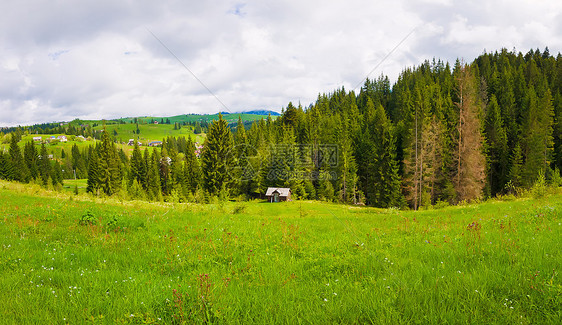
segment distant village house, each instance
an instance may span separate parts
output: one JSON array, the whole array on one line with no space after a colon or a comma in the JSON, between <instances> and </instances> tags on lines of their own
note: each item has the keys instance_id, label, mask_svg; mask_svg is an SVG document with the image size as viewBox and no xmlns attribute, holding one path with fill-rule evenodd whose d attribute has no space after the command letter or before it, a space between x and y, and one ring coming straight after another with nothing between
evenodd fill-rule
<instances>
[{"instance_id":1,"label":"distant village house","mask_svg":"<svg viewBox=\"0 0 562 325\"><path fill-rule=\"evenodd\" d=\"M134 146L135 140L133 139L129 139L128 144L128 146ZM140 146L142 146L142 143L139 141L137 141L137 144Z\"/></svg>"},{"instance_id":2,"label":"distant village house","mask_svg":"<svg viewBox=\"0 0 562 325\"><path fill-rule=\"evenodd\" d=\"M200 145L197 141L195 144L195 153L196 157L198 157L199 158L201 154L203 147L203 145Z\"/></svg>"},{"instance_id":3,"label":"distant village house","mask_svg":"<svg viewBox=\"0 0 562 325\"><path fill-rule=\"evenodd\" d=\"M162 145L162 141L152 141L148 143L148 146L155 147L160 146Z\"/></svg>"}]
</instances>

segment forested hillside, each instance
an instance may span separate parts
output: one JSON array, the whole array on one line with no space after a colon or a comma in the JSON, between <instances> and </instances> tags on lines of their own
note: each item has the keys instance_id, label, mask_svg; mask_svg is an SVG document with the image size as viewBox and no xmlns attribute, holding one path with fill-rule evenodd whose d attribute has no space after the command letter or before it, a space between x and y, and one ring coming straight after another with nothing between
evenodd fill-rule
<instances>
[{"instance_id":1,"label":"forested hillside","mask_svg":"<svg viewBox=\"0 0 562 325\"><path fill-rule=\"evenodd\" d=\"M358 92L339 89L329 94L320 94L315 103L305 107L288 104L279 118L259 119L246 128L241 120L233 133L222 116L209 125L200 158L196 158L193 140L183 138L167 138L158 150L134 148L131 156L119 154L109 132L103 132L102 141L81 154L88 178L88 190L93 193L111 195L118 193L155 200L205 200L212 196L229 197L261 197L268 186L291 187L296 198L331 200L349 203L363 203L379 207L408 207L416 209L441 202L456 203L516 192L520 188L528 188L542 179L559 184L562 161L562 55L553 56L547 51L531 51L526 54L504 51L483 54L470 64L458 61L453 64L434 60L403 71L393 86L385 76L366 81ZM57 162L41 162L44 156L27 147L21 154L16 136L9 151L0 154L0 177L25 182L42 177L41 169L56 168Z\"/></svg>"}]
</instances>

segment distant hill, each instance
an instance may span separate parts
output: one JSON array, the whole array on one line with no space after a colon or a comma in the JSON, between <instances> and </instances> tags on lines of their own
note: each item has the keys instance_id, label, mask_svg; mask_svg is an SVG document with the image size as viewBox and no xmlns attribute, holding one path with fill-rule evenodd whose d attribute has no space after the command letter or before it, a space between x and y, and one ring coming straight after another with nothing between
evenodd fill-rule
<instances>
[{"instance_id":1,"label":"distant hill","mask_svg":"<svg viewBox=\"0 0 562 325\"><path fill-rule=\"evenodd\" d=\"M239 112L240 113L246 114L263 115L267 115L271 114L271 116L280 116L281 114L277 112L269 110L251 110L253 111L249 111ZM239 113L235 113L233 114L237 114Z\"/></svg>"},{"instance_id":2,"label":"distant hill","mask_svg":"<svg viewBox=\"0 0 562 325\"><path fill-rule=\"evenodd\" d=\"M185 123L209 123L214 120L218 120L218 113L213 114L187 114L172 116L150 116L128 117L106 120L105 121L108 125L112 124L135 123L151 123L156 122L164 124ZM221 112L224 118L230 124L237 122L239 114L242 120L245 124L269 116L276 117L281 115L280 113L268 110L251 110L253 111L237 112L233 113L227 112ZM55 122L21 126L24 128L30 127L33 129L41 129L54 128L58 126L69 125L79 126L84 125L90 125L95 126L103 124L103 120L86 120L77 119L67 122ZM0 132L7 133L15 131L18 127L0 127Z\"/></svg>"}]
</instances>

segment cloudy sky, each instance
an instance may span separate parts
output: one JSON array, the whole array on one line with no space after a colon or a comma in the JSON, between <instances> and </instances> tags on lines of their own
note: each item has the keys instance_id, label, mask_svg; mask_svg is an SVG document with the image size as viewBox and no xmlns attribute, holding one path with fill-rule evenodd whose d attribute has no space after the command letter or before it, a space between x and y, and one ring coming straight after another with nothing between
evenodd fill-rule
<instances>
[{"instance_id":1,"label":"cloudy sky","mask_svg":"<svg viewBox=\"0 0 562 325\"><path fill-rule=\"evenodd\" d=\"M470 62L485 50L489 52L505 48L523 52L548 46L552 55L562 51L562 0L498 0L476 1L433 0L369 1L365 0L331 1L288 0L282 1L256 0L167 1L71 0L2 0L0 8L0 126L28 125L34 123L149 115L164 116L193 113L235 112L256 109L279 110L291 101L307 105L315 100L319 92L329 92L340 87L353 90L367 76L376 77L383 73L394 81L403 69L434 57L453 62L459 56Z\"/></svg>"}]
</instances>

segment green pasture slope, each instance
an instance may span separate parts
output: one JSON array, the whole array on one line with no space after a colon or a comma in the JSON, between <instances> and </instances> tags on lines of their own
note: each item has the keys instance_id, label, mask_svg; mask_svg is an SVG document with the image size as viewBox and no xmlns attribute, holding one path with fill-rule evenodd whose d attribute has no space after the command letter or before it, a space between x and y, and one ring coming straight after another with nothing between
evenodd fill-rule
<instances>
[{"instance_id":1,"label":"green pasture slope","mask_svg":"<svg viewBox=\"0 0 562 325\"><path fill-rule=\"evenodd\" d=\"M106 124L106 130L120 142L128 142L129 139L137 139L146 146L149 141L161 141L165 138L170 136L177 137L183 136L184 138L191 137L196 142L202 143L204 139L204 135L195 135L191 126L184 126L178 130L174 130L174 124L147 124L139 125L140 134L135 134L136 128L136 124ZM102 130L104 126L100 125L94 128L94 130ZM114 130L118 133L115 135Z\"/></svg>"},{"instance_id":2,"label":"green pasture slope","mask_svg":"<svg viewBox=\"0 0 562 325\"><path fill-rule=\"evenodd\" d=\"M122 149L128 154L132 153L133 147L127 145L129 139L137 139L143 143L141 150L145 148L149 141L160 141L169 136L178 137L191 137L195 142L204 143L204 134L194 134L192 128L184 126L179 130L173 130L174 125L138 125L141 131L139 135L134 134L132 130L136 130L136 125L132 124L110 124L106 126L109 133L113 136L116 129L118 134L114 137L118 140L117 148ZM64 150L66 154L70 154L73 145L76 144L81 151L90 145L94 145L97 140L92 139L85 141L78 138L72 135L67 135L68 142L55 141L46 144L47 151L54 154L55 158L61 158L62 150ZM64 134L24 134L19 144L22 150L26 142L33 141L34 136L40 136L44 139L54 136L57 137ZM9 150L9 142L0 144L0 150ZM35 142L37 149L42 145L39 142ZM99 129L103 128L101 125L93 129Z\"/></svg>"},{"instance_id":3,"label":"green pasture slope","mask_svg":"<svg viewBox=\"0 0 562 325\"><path fill-rule=\"evenodd\" d=\"M136 131L136 124L133 124L133 118L125 118L106 121L106 128L112 135L114 130L118 132L114 137L120 141L125 142L132 138L139 139L142 141L159 140L169 136L194 136L195 141L202 143L205 138L201 135L193 135L193 126L182 126L180 130L174 130L174 123L193 122L205 122L209 123L219 119L218 114L202 115L191 114L181 115L169 117L138 117L140 134L138 135L133 132ZM253 121L268 117L266 115L246 114L224 114L223 117L230 125L237 125L239 115L243 121ZM80 123L85 123L98 124L93 130L102 130L103 126L101 121L80 121ZM162 121L170 120L170 124L161 124ZM159 124L149 123L156 120ZM120 121L126 124L119 124Z\"/></svg>"},{"instance_id":4,"label":"green pasture slope","mask_svg":"<svg viewBox=\"0 0 562 325\"><path fill-rule=\"evenodd\" d=\"M66 192L50 193L34 186L0 182L0 318L3 323L71 324L82 323L234 323L239 324L260 323L387 323L561 324L562 284L561 280L562 250L562 194L538 200L521 199L418 212L408 212L303 201L274 204L258 202L199 205L132 202L76 196Z\"/></svg>"}]
</instances>

